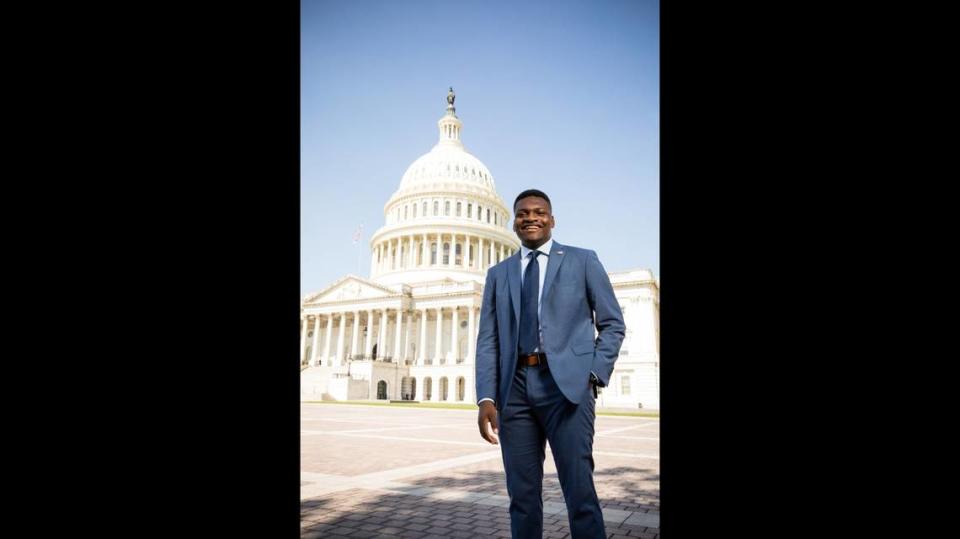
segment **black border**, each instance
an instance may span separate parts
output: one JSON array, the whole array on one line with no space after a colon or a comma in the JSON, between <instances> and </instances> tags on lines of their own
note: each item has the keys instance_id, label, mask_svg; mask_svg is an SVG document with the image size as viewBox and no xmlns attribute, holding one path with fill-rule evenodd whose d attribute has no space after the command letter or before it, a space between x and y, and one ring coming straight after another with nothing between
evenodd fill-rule
<instances>
[{"instance_id":1,"label":"black border","mask_svg":"<svg viewBox=\"0 0 960 539\"><path fill-rule=\"evenodd\" d=\"M76 516L70 527L116 528L129 536L299 536L299 375L296 357L299 299L299 2L244 6L117 12L118 21L72 21L59 50L77 61L70 70L48 69L73 84L45 100L45 106L68 109L61 119L69 151L38 161L50 177L37 187L61 195L40 214L52 227L35 238L38 282L25 287L35 305L38 290L61 290L30 315L45 339L56 334L69 351L52 361L36 361L43 384L22 402L53 400L57 418L45 451L37 467L71 475L69 496L54 500L56 511ZM824 432L825 411L841 403L844 357L826 341L830 323L858 312L842 302L848 282L834 277L846 245L831 240L836 222L829 202L843 194L822 154L835 112L813 97L832 83L818 79L824 36L811 36L810 16L723 4L690 6L661 2L661 389L661 530L667 537L816 535L810 516L824 510L830 484L844 475L828 466L839 438ZM49 314L51 307L71 314L68 324ZM50 415L39 415L36 425L52 425Z\"/></svg>"}]
</instances>

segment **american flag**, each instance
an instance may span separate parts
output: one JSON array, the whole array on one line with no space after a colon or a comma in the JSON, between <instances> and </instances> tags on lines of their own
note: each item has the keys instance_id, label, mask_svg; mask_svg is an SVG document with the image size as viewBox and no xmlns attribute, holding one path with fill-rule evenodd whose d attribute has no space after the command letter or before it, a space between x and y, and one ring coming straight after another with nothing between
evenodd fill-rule
<instances>
[{"instance_id":1,"label":"american flag","mask_svg":"<svg viewBox=\"0 0 960 539\"><path fill-rule=\"evenodd\" d=\"M361 239L362 237L363 227L362 222L358 227L354 233L352 238L353 242L354 245L358 243Z\"/></svg>"}]
</instances>

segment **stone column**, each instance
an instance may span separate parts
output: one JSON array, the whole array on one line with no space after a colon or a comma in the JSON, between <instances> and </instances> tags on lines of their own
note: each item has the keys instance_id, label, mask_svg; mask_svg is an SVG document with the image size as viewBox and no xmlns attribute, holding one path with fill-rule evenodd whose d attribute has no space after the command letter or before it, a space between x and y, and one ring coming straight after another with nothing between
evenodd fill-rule
<instances>
[{"instance_id":1,"label":"stone column","mask_svg":"<svg viewBox=\"0 0 960 539\"><path fill-rule=\"evenodd\" d=\"M354 311L354 326L351 345L351 356L356 356L360 355L358 352L358 342L360 331L360 311Z\"/></svg>"},{"instance_id":2,"label":"stone column","mask_svg":"<svg viewBox=\"0 0 960 539\"><path fill-rule=\"evenodd\" d=\"M320 322L320 315L315 316L314 333L312 347L312 351L310 361L310 365L315 365L319 356L318 350L319 346Z\"/></svg>"},{"instance_id":3,"label":"stone column","mask_svg":"<svg viewBox=\"0 0 960 539\"><path fill-rule=\"evenodd\" d=\"M336 357L334 361L334 365L338 366L342 364L344 351L344 345L346 325L346 312L340 314L340 323L338 332L337 347Z\"/></svg>"},{"instance_id":4,"label":"stone column","mask_svg":"<svg viewBox=\"0 0 960 539\"><path fill-rule=\"evenodd\" d=\"M309 331L309 315L304 315L302 319L302 330L300 346L300 362L302 363L306 358L306 341L307 335Z\"/></svg>"},{"instance_id":5,"label":"stone column","mask_svg":"<svg viewBox=\"0 0 960 539\"><path fill-rule=\"evenodd\" d=\"M377 259L375 250L371 251L370 275L372 277L376 276L376 261Z\"/></svg>"},{"instance_id":6,"label":"stone column","mask_svg":"<svg viewBox=\"0 0 960 539\"><path fill-rule=\"evenodd\" d=\"M459 354L458 335L458 327L459 319L458 321L459 308L455 306L452 312L452 321L451 344L451 350L452 352L451 357L454 364L455 364Z\"/></svg>"},{"instance_id":7,"label":"stone column","mask_svg":"<svg viewBox=\"0 0 960 539\"><path fill-rule=\"evenodd\" d=\"M332 349L332 334L333 318L333 314L327 314L328 322L327 326L325 343L326 349L324 357L328 366L333 366Z\"/></svg>"},{"instance_id":8,"label":"stone column","mask_svg":"<svg viewBox=\"0 0 960 539\"><path fill-rule=\"evenodd\" d=\"M475 345L476 341L475 318L475 307L471 304L468 308L468 348L466 362L468 364L475 364Z\"/></svg>"},{"instance_id":9,"label":"stone column","mask_svg":"<svg viewBox=\"0 0 960 539\"><path fill-rule=\"evenodd\" d=\"M396 326L394 350L393 355L396 361L396 363L402 365L402 341L403 311L399 308L397 311Z\"/></svg>"},{"instance_id":10,"label":"stone column","mask_svg":"<svg viewBox=\"0 0 960 539\"><path fill-rule=\"evenodd\" d=\"M400 364L405 364L406 357L408 353L410 347L410 343L411 327L413 326L414 318L414 313L412 310L405 326L404 346L401 355L402 360L405 360Z\"/></svg>"},{"instance_id":11,"label":"stone column","mask_svg":"<svg viewBox=\"0 0 960 539\"><path fill-rule=\"evenodd\" d=\"M381 309L380 321L380 325L378 333L378 337L377 354L378 358L383 358L385 355L385 350L387 315L387 309Z\"/></svg>"},{"instance_id":12,"label":"stone column","mask_svg":"<svg viewBox=\"0 0 960 539\"><path fill-rule=\"evenodd\" d=\"M436 340L435 345L435 357L437 361L433 364L438 364L442 353L442 347L441 349L442 339L442 308L437 308Z\"/></svg>"},{"instance_id":13,"label":"stone column","mask_svg":"<svg viewBox=\"0 0 960 539\"><path fill-rule=\"evenodd\" d=\"M367 332L365 342L364 352L364 356L369 359L372 353L372 345L373 323L373 310L367 310Z\"/></svg>"},{"instance_id":14,"label":"stone column","mask_svg":"<svg viewBox=\"0 0 960 539\"><path fill-rule=\"evenodd\" d=\"M423 308L421 312L420 325L420 342L418 346L418 350L417 365L424 365L426 347L427 345L427 309Z\"/></svg>"}]
</instances>

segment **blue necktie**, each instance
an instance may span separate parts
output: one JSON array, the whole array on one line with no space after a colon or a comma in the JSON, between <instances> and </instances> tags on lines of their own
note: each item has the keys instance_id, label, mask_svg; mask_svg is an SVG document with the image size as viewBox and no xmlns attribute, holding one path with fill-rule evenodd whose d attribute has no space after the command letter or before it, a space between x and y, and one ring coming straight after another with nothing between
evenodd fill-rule
<instances>
[{"instance_id":1,"label":"blue necktie","mask_svg":"<svg viewBox=\"0 0 960 539\"><path fill-rule=\"evenodd\" d=\"M525 269L521 293L519 337L519 353L525 354L532 353L539 347L539 331L538 308L539 283L540 273L538 259L539 251L533 250L529 255L531 259Z\"/></svg>"}]
</instances>

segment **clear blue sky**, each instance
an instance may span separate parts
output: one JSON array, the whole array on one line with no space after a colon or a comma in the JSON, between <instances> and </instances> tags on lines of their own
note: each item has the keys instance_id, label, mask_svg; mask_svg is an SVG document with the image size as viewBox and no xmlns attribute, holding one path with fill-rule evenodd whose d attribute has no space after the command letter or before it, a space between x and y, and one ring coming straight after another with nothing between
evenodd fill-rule
<instances>
[{"instance_id":1,"label":"clear blue sky","mask_svg":"<svg viewBox=\"0 0 960 539\"><path fill-rule=\"evenodd\" d=\"M369 237L384 223L383 206L397 188L408 165L432 148L438 138L437 120L444 114L448 86L455 89L457 114L463 123L462 140L469 151L487 165L507 206L523 188L539 188L550 195L557 224L553 236L561 243L594 249L608 271L649 267L659 278L659 2L652 0L547 1L301 0L301 295L320 290L348 273L358 273L369 277ZM352 243L352 234L362 221L364 230L360 249Z\"/></svg>"}]
</instances>

